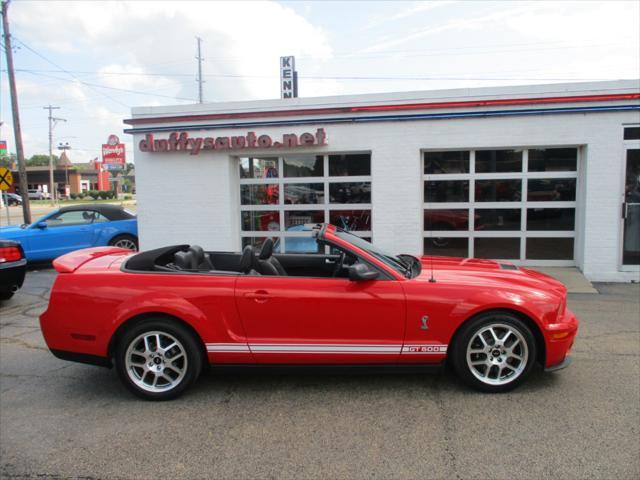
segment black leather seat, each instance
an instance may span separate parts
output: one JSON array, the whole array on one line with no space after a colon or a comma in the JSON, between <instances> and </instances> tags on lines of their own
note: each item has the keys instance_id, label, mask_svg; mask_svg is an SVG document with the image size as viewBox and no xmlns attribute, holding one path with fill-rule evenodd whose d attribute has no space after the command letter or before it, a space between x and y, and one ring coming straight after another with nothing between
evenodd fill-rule
<instances>
[{"instance_id":1,"label":"black leather seat","mask_svg":"<svg viewBox=\"0 0 640 480\"><path fill-rule=\"evenodd\" d=\"M273 255L273 239L267 238L263 243L259 257L259 262L260 272L264 275L286 276L288 275L278 260Z\"/></svg>"},{"instance_id":2,"label":"black leather seat","mask_svg":"<svg viewBox=\"0 0 640 480\"><path fill-rule=\"evenodd\" d=\"M254 248L251 244L244 247L240 261L239 269L240 273L255 275L260 273L256 270L259 268L258 261L256 257Z\"/></svg>"},{"instance_id":3,"label":"black leather seat","mask_svg":"<svg viewBox=\"0 0 640 480\"><path fill-rule=\"evenodd\" d=\"M193 257L193 253L189 251L179 251L174 254L174 265L180 270L192 270L193 268L194 261Z\"/></svg>"},{"instance_id":4,"label":"black leather seat","mask_svg":"<svg viewBox=\"0 0 640 480\"><path fill-rule=\"evenodd\" d=\"M195 269L208 271L209 270L214 270L215 268L210 258L209 254L206 254L201 246L197 245L190 246L188 251L193 254L193 263Z\"/></svg>"}]
</instances>

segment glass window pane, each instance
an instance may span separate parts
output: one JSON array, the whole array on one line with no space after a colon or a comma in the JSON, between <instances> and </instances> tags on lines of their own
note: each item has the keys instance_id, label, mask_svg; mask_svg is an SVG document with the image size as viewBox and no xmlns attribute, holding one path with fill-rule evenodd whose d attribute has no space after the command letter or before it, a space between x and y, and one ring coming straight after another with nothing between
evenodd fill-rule
<instances>
[{"instance_id":1,"label":"glass window pane","mask_svg":"<svg viewBox=\"0 0 640 480\"><path fill-rule=\"evenodd\" d=\"M304 225L312 223L324 223L324 211L320 210L318 211L285 211L284 215L285 217L285 231L305 231Z\"/></svg>"},{"instance_id":2,"label":"glass window pane","mask_svg":"<svg viewBox=\"0 0 640 480\"><path fill-rule=\"evenodd\" d=\"M329 187L330 203L371 203L371 182L352 182L348 183L330 183Z\"/></svg>"},{"instance_id":3,"label":"glass window pane","mask_svg":"<svg viewBox=\"0 0 640 480\"><path fill-rule=\"evenodd\" d=\"M278 211L241 211L242 227L242 231L279 231L280 227L280 216Z\"/></svg>"},{"instance_id":4,"label":"glass window pane","mask_svg":"<svg viewBox=\"0 0 640 480\"><path fill-rule=\"evenodd\" d=\"M522 151L510 150L480 150L476 151L475 170L478 173L509 172L522 172Z\"/></svg>"},{"instance_id":5,"label":"glass window pane","mask_svg":"<svg viewBox=\"0 0 640 480\"><path fill-rule=\"evenodd\" d=\"M319 176L323 176L323 156L305 155L307 156L290 156L283 158L284 177L298 177Z\"/></svg>"},{"instance_id":6,"label":"glass window pane","mask_svg":"<svg viewBox=\"0 0 640 480\"><path fill-rule=\"evenodd\" d=\"M529 149L528 172L557 171L576 171L577 167L577 148L562 148L558 149Z\"/></svg>"},{"instance_id":7,"label":"glass window pane","mask_svg":"<svg viewBox=\"0 0 640 480\"><path fill-rule=\"evenodd\" d=\"M626 153L625 188L625 201L628 203L640 203L640 149L629 149Z\"/></svg>"},{"instance_id":8,"label":"glass window pane","mask_svg":"<svg viewBox=\"0 0 640 480\"><path fill-rule=\"evenodd\" d=\"M444 202L469 202L469 180L452 180L450 181L424 181L424 194L425 202L429 203Z\"/></svg>"},{"instance_id":9,"label":"glass window pane","mask_svg":"<svg viewBox=\"0 0 640 480\"><path fill-rule=\"evenodd\" d=\"M527 210L527 230L546 231L552 230L559 231L570 231L575 229L575 208L531 208Z\"/></svg>"},{"instance_id":10,"label":"glass window pane","mask_svg":"<svg viewBox=\"0 0 640 480\"><path fill-rule=\"evenodd\" d=\"M363 231L371 231L371 210L335 210L329 212L329 219L330 223L346 230Z\"/></svg>"},{"instance_id":11,"label":"glass window pane","mask_svg":"<svg viewBox=\"0 0 640 480\"><path fill-rule=\"evenodd\" d=\"M475 180L475 200L479 202L500 202L505 201L507 202L520 201L522 197L522 180L507 179L503 180Z\"/></svg>"},{"instance_id":12,"label":"glass window pane","mask_svg":"<svg viewBox=\"0 0 640 480\"><path fill-rule=\"evenodd\" d=\"M514 260L520 258L520 238L474 238L474 254L475 258L497 259L510 259Z\"/></svg>"},{"instance_id":13,"label":"glass window pane","mask_svg":"<svg viewBox=\"0 0 640 480\"><path fill-rule=\"evenodd\" d=\"M87 224L92 223L94 216L98 214L93 211L69 211L57 215L46 220L48 227L57 227L77 225Z\"/></svg>"},{"instance_id":14,"label":"glass window pane","mask_svg":"<svg viewBox=\"0 0 640 480\"><path fill-rule=\"evenodd\" d=\"M329 176L365 176L371 174L371 169L370 154L348 154L344 155L329 155Z\"/></svg>"},{"instance_id":15,"label":"glass window pane","mask_svg":"<svg viewBox=\"0 0 640 480\"><path fill-rule=\"evenodd\" d=\"M240 158L240 178L278 178L278 158Z\"/></svg>"},{"instance_id":16,"label":"glass window pane","mask_svg":"<svg viewBox=\"0 0 640 480\"><path fill-rule=\"evenodd\" d=\"M241 205L267 205L278 204L279 192L279 188L277 184L267 184L263 185L240 185L241 193Z\"/></svg>"},{"instance_id":17,"label":"glass window pane","mask_svg":"<svg viewBox=\"0 0 640 480\"><path fill-rule=\"evenodd\" d=\"M269 237L242 237L242 245L243 249L246 245L253 245L257 252L259 252L262 246L262 244L267 238L271 238L274 241L273 250L276 253L280 253L280 246L281 242L280 238L275 236Z\"/></svg>"},{"instance_id":18,"label":"glass window pane","mask_svg":"<svg viewBox=\"0 0 640 480\"><path fill-rule=\"evenodd\" d=\"M468 258L468 238L442 237L424 238L424 252L426 255L447 256Z\"/></svg>"},{"instance_id":19,"label":"glass window pane","mask_svg":"<svg viewBox=\"0 0 640 480\"><path fill-rule=\"evenodd\" d=\"M526 242L526 258L534 260L573 260L574 256L573 248L574 248L574 238L527 238Z\"/></svg>"},{"instance_id":20,"label":"glass window pane","mask_svg":"<svg viewBox=\"0 0 640 480\"><path fill-rule=\"evenodd\" d=\"M284 249L285 253L324 253L323 246L319 245L316 239L312 237L310 231L309 237L285 237L282 239L284 243Z\"/></svg>"},{"instance_id":21,"label":"glass window pane","mask_svg":"<svg viewBox=\"0 0 640 480\"><path fill-rule=\"evenodd\" d=\"M284 204L319 204L324 203L324 187L323 183L297 183L295 184L285 184L284 189Z\"/></svg>"},{"instance_id":22,"label":"glass window pane","mask_svg":"<svg viewBox=\"0 0 640 480\"><path fill-rule=\"evenodd\" d=\"M424 230L429 231L434 230L438 231L447 230L468 230L469 214L468 209L428 209L424 211Z\"/></svg>"},{"instance_id":23,"label":"glass window pane","mask_svg":"<svg viewBox=\"0 0 640 480\"><path fill-rule=\"evenodd\" d=\"M528 184L527 201L575 201L576 197L576 178L561 178L559 179L529 179Z\"/></svg>"},{"instance_id":24,"label":"glass window pane","mask_svg":"<svg viewBox=\"0 0 640 480\"><path fill-rule=\"evenodd\" d=\"M469 165L470 151L447 151L443 152L424 152L424 174L439 174L462 173L469 173Z\"/></svg>"},{"instance_id":25,"label":"glass window pane","mask_svg":"<svg viewBox=\"0 0 640 480\"><path fill-rule=\"evenodd\" d=\"M500 230L519 231L521 228L521 209L475 209L475 217L474 226L475 230L488 231Z\"/></svg>"},{"instance_id":26,"label":"glass window pane","mask_svg":"<svg viewBox=\"0 0 640 480\"><path fill-rule=\"evenodd\" d=\"M636 126L638 127L628 127L624 128L624 140L640 140L640 126Z\"/></svg>"}]
</instances>

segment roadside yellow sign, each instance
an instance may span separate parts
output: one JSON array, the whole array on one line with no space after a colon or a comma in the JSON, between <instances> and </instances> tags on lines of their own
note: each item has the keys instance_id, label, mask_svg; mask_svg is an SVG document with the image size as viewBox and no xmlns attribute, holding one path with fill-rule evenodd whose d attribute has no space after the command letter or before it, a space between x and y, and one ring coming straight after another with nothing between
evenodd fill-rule
<instances>
[{"instance_id":1,"label":"roadside yellow sign","mask_svg":"<svg viewBox=\"0 0 640 480\"><path fill-rule=\"evenodd\" d=\"M10 170L4 167L0 167L0 190L7 190L12 186L13 182L13 178L12 174Z\"/></svg>"}]
</instances>

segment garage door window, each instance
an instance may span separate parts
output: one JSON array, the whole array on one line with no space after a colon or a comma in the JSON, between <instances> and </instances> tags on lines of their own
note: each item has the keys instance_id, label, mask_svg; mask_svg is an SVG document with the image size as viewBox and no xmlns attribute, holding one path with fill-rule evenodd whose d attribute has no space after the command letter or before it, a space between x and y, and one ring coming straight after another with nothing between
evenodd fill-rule
<instances>
[{"instance_id":1,"label":"garage door window","mask_svg":"<svg viewBox=\"0 0 640 480\"><path fill-rule=\"evenodd\" d=\"M240 158L241 231L242 245L252 244L258 248L267 237L274 238L276 251L292 253L317 253L316 241L312 238L308 224L329 222L367 238L371 238L371 156L367 152L354 154L296 155L282 157Z\"/></svg>"},{"instance_id":2,"label":"garage door window","mask_svg":"<svg viewBox=\"0 0 640 480\"><path fill-rule=\"evenodd\" d=\"M544 148L522 149L510 148L455 151L423 152L424 225L424 252L428 254L486 258L507 259L522 263L570 264L574 258L575 223L578 174L578 148Z\"/></svg>"}]
</instances>

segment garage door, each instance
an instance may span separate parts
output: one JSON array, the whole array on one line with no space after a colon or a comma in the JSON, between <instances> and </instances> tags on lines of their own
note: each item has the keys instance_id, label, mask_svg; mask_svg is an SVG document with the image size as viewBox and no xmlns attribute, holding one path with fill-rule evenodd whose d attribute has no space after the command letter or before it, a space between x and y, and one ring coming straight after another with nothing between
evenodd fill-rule
<instances>
[{"instance_id":1,"label":"garage door","mask_svg":"<svg viewBox=\"0 0 640 480\"><path fill-rule=\"evenodd\" d=\"M424 231L424 253L428 254L512 260L516 263L538 265L573 265L574 259L576 196L578 173L578 148L541 148L511 149L423 151Z\"/></svg>"}]
</instances>

